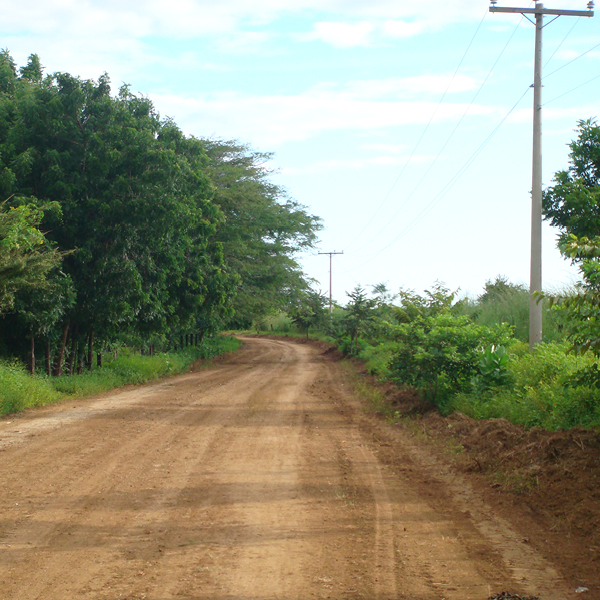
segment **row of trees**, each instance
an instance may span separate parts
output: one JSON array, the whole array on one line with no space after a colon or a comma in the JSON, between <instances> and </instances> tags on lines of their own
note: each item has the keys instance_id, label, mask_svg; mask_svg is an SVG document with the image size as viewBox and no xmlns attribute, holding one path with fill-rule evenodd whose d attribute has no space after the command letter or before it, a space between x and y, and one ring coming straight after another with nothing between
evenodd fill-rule
<instances>
[{"instance_id":1,"label":"row of trees","mask_svg":"<svg viewBox=\"0 0 600 600\"><path fill-rule=\"evenodd\" d=\"M106 74L93 82L62 73L44 76L38 56L32 54L26 66L18 69L7 51L0 52L0 199L5 200L0 208L0 354L22 354L28 346L31 366L35 365L35 339L43 339L48 370L60 375L66 353L71 372L84 360L91 369L94 344L104 345L125 338L150 348L189 335L197 337L228 325L248 325L253 318L287 304L307 286L296 258L297 251L313 246L321 222L269 181L268 156L234 142L186 137L171 119L162 120L149 99L135 95L124 85L114 97Z\"/></svg>"}]
</instances>

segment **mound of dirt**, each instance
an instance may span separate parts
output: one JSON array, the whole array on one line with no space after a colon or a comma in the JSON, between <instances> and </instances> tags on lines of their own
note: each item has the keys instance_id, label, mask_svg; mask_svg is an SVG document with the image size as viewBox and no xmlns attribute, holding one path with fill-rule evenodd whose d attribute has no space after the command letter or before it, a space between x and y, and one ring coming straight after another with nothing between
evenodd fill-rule
<instances>
[{"instance_id":1,"label":"mound of dirt","mask_svg":"<svg viewBox=\"0 0 600 600\"><path fill-rule=\"evenodd\" d=\"M430 411L420 419L427 436L442 442L441 447L461 448L465 451L455 455L454 468L472 474L484 490L489 500L504 512L509 511L514 521L533 519L539 526L540 533L524 541L543 549L548 556L559 557L567 575L596 581L600 572L600 432L578 428L552 432L536 428L526 430L503 419L477 421L461 414L444 417ZM496 598L519 598L511 595Z\"/></svg>"}]
</instances>

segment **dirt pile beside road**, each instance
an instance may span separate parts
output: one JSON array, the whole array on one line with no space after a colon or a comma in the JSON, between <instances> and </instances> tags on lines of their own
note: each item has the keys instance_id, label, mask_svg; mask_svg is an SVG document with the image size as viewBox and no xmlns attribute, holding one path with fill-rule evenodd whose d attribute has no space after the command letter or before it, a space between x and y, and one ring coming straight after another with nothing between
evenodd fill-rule
<instances>
[{"instance_id":1,"label":"dirt pile beside road","mask_svg":"<svg viewBox=\"0 0 600 600\"><path fill-rule=\"evenodd\" d=\"M429 405L416 399L412 391L389 390L390 401L400 413L408 415L418 414L418 432L437 442L441 452L450 456L454 470L471 475L488 500L509 513L514 521L532 519L541 526L541 530L526 541L535 543L549 556L560 555L568 571L579 576L584 580L597 579L600 572L600 432L581 428L552 432L536 428L528 430L502 419L478 421L459 413L443 417Z\"/></svg>"}]
</instances>

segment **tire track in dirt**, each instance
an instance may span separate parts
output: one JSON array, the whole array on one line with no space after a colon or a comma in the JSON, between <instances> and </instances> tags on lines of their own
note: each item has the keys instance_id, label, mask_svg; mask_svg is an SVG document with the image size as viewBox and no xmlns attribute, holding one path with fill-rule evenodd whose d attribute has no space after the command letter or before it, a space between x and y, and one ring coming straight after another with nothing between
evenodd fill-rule
<instances>
[{"instance_id":1,"label":"tire track in dirt","mask_svg":"<svg viewBox=\"0 0 600 600\"><path fill-rule=\"evenodd\" d=\"M272 600L342 599L483 600L500 588L539 594L545 600L571 597L555 576L550 565L531 549L516 554L511 544L516 533L496 519L476 497L407 439L386 439L383 427L362 413L358 402L352 397L337 364L309 345L262 339L247 339L242 350L212 368L141 388L120 391L95 400L72 402L0 421L0 598L8 600L120 599L127 600L205 599Z\"/></svg>"}]
</instances>

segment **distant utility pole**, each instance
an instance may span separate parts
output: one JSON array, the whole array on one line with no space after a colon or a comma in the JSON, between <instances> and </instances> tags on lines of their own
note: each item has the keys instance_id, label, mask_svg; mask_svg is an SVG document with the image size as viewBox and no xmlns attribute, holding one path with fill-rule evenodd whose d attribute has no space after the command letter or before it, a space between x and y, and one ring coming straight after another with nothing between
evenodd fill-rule
<instances>
[{"instance_id":1,"label":"distant utility pole","mask_svg":"<svg viewBox=\"0 0 600 600\"><path fill-rule=\"evenodd\" d=\"M329 282L329 309L330 315L332 312L332 256L334 255L343 254L343 251L339 252L333 251L335 252L319 252L318 255L329 255L330 259Z\"/></svg>"},{"instance_id":2,"label":"distant utility pole","mask_svg":"<svg viewBox=\"0 0 600 600\"><path fill-rule=\"evenodd\" d=\"M592 17L594 4L593 0L588 1L587 11L545 9L542 3L536 2L535 8L522 8L496 7L497 0L491 0L490 12L509 13L520 13L536 26L534 73L533 130L532 191L531 253L530 272L530 305L529 346L531 350L542 341L542 303L536 303L535 293L542 291L542 259L541 255L542 247L541 237L542 229L542 150L541 144L542 128L541 120L542 110L542 35L544 15L555 15L555 20L560 16ZM527 15L535 15L535 23Z\"/></svg>"}]
</instances>

